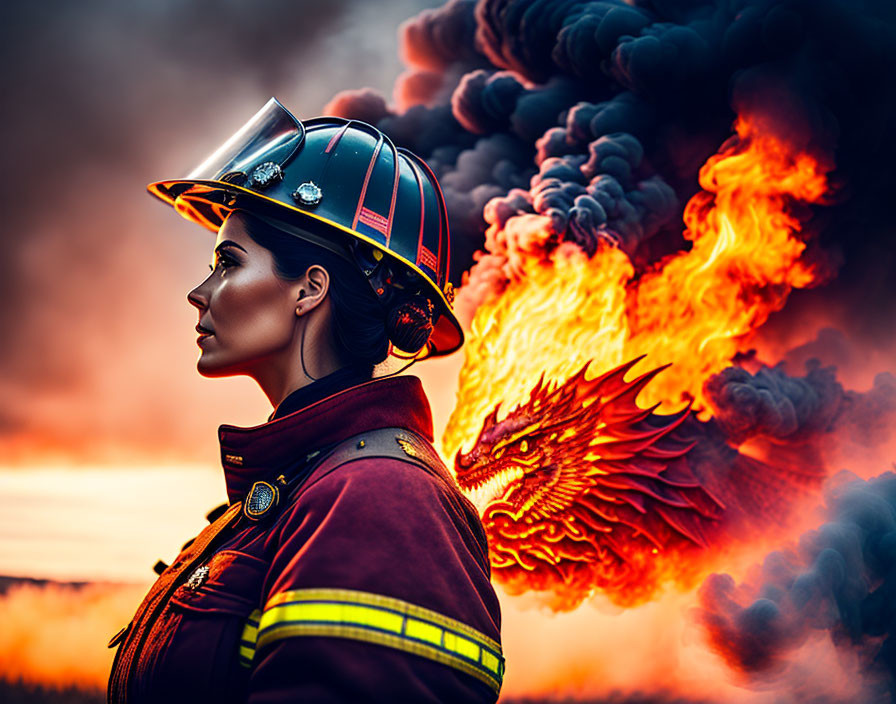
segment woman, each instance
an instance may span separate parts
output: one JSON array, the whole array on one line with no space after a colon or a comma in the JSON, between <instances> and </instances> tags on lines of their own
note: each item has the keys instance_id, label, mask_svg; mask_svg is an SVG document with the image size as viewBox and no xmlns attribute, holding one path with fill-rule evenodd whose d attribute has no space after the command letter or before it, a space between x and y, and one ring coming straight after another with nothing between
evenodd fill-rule
<instances>
[{"instance_id":1,"label":"woman","mask_svg":"<svg viewBox=\"0 0 896 704\"><path fill-rule=\"evenodd\" d=\"M207 377L245 374L256 380L275 408L268 422L252 428L220 427L219 435L229 503L159 576L130 624L109 642L118 648L109 683L109 702L364 702L490 702L496 700L503 674L499 606L489 581L487 547L479 518L431 447L432 419L419 380L412 377L371 378L391 358L411 359L452 352L462 344L462 332L451 310L446 212L436 179L426 165L369 125L337 118L318 118L301 123L273 99L187 179L154 183L148 188L184 216L218 232L211 275L187 296L198 311L199 372Z\"/></svg>"}]
</instances>

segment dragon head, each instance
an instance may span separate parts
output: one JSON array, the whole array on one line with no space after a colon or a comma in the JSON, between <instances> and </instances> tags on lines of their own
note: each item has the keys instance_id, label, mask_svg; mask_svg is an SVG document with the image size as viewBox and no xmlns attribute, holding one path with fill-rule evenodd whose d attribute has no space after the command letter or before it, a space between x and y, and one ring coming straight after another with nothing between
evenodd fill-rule
<instances>
[{"instance_id":1,"label":"dragon head","mask_svg":"<svg viewBox=\"0 0 896 704\"><path fill-rule=\"evenodd\" d=\"M706 543L702 530L720 516L721 507L701 486L682 459L693 446L674 437L673 431L687 419L689 408L667 417L654 414L655 407L641 410L635 402L639 393L664 367L657 368L627 382L623 377L643 356L593 379L586 379L587 365L563 384L539 380L526 401L499 420L499 405L487 416L473 448L455 455L455 471L459 485L483 511L483 523L489 538L491 560L496 576L514 591L552 589L561 597L560 606L573 607L597 587L621 604L634 603L651 594L658 584L657 554Z\"/></svg>"},{"instance_id":2,"label":"dragon head","mask_svg":"<svg viewBox=\"0 0 896 704\"><path fill-rule=\"evenodd\" d=\"M455 470L461 487L471 493L475 503L482 507L498 496L522 520L533 520L561 512L589 485L588 467L577 460L587 454L587 448L593 439L600 436L600 427L589 427L587 433L577 432L587 425L584 416L587 410L578 402L575 384L560 386L545 382L543 376L533 389L527 403L514 409L499 421L500 403L485 419L477 439L469 453L459 452L455 458Z\"/></svg>"}]
</instances>

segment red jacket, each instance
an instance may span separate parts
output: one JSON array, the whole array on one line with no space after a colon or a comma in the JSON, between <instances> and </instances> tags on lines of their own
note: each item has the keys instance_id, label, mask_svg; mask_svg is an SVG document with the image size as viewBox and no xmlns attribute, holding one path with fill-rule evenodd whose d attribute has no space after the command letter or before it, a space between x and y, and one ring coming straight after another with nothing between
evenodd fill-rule
<instances>
[{"instance_id":1,"label":"red jacket","mask_svg":"<svg viewBox=\"0 0 896 704\"><path fill-rule=\"evenodd\" d=\"M221 427L219 433L230 507L187 546L151 589L130 625L112 641L119 644L109 683L109 702L389 702L495 702L502 675L499 604L490 583L487 547L478 515L433 453L431 415L419 381L411 376L366 382L296 412L254 428ZM264 511L272 487L279 493L279 502Z\"/></svg>"}]
</instances>

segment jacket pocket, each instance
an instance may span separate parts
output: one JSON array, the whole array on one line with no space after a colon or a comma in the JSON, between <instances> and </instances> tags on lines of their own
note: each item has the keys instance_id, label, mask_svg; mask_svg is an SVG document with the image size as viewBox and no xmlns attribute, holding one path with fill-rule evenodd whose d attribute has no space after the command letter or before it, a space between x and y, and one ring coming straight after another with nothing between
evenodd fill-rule
<instances>
[{"instance_id":1,"label":"jacket pocket","mask_svg":"<svg viewBox=\"0 0 896 704\"><path fill-rule=\"evenodd\" d=\"M256 607L260 598L262 583L269 567L267 562L250 554L234 550L222 550L194 569L188 580L175 591L170 599L172 605L185 610L201 613L246 614Z\"/></svg>"},{"instance_id":2,"label":"jacket pocket","mask_svg":"<svg viewBox=\"0 0 896 704\"><path fill-rule=\"evenodd\" d=\"M170 622L174 630L169 636L155 668L155 676L162 686L158 699L174 696L176 700L212 701L221 702L238 701L245 691L249 670L240 664L241 639L249 616L258 606L263 581L269 564L254 556L234 550L223 550L198 567L185 583L175 590L166 610L171 616ZM196 572L207 567L207 572Z\"/></svg>"}]
</instances>

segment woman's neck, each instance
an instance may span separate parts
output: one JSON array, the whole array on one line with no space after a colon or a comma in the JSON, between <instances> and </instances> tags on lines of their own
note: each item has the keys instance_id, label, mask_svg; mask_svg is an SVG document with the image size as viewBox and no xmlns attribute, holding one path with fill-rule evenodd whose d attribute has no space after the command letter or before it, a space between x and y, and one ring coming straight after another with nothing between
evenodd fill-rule
<instances>
[{"instance_id":1,"label":"woman's neck","mask_svg":"<svg viewBox=\"0 0 896 704\"><path fill-rule=\"evenodd\" d=\"M278 408L285 398L297 391L333 374L347 365L341 357L331 322L330 305L321 305L298 319L292 342L274 359L264 360L251 375L260 386L274 408Z\"/></svg>"}]
</instances>

